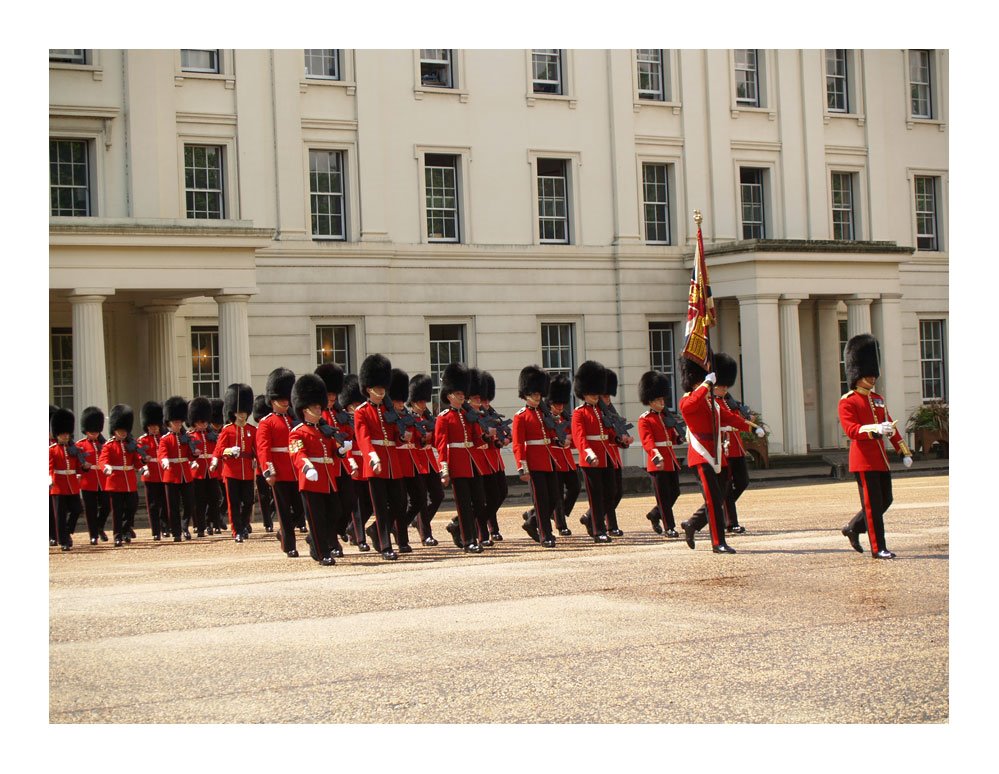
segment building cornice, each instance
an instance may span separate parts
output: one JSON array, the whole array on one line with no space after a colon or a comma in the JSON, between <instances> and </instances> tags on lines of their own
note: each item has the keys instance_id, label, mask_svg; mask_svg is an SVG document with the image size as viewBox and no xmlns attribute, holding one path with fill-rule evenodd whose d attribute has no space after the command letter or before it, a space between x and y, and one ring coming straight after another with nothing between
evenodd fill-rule
<instances>
[{"instance_id":1,"label":"building cornice","mask_svg":"<svg viewBox=\"0 0 999 774\"><path fill-rule=\"evenodd\" d=\"M903 256L914 253L914 248L898 245L892 241L801 240L741 240L705 247L705 257L736 254L783 253L799 253L840 255L875 254Z\"/></svg>"},{"instance_id":2,"label":"building cornice","mask_svg":"<svg viewBox=\"0 0 999 774\"><path fill-rule=\"evenodd\" d=\"M145 220L104 218L90 219L51 217L49 223L50 246L134 246L139 244L151 246L205 245L218 246L221 240L225 243L221 246L236 248L262 248L272 243L275 230L268 228L258 228L251 225L249 221L227 221Z\"/></svg>"}]
</instances>

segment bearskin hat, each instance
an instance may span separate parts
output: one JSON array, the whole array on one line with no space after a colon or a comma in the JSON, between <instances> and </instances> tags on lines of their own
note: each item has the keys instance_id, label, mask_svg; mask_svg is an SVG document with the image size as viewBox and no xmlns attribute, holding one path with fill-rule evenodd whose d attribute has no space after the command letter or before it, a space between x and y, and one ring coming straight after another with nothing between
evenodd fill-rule
<instances>
[{"instance_id":1,"label":"bearskin hat","mask_svg":"<svg viewBox=\"0 0 999 774\"><path fill-rule=\"evenodd\" d=\"M290 400L292 388L296 378L294 372L286 368L279 367L270 372L267 378L264 394L268 403L268 408L270 400Z\"/></svg>"},{"instance_id":2,"label":"bearskin hat","mask_svg":"<svg viewBox=\"0 0 999 774\"><path fill-rule=\"evenodd\" d=\"M57 438L60 435L66 433L72 434L75 422L75 418L72 412L67 409L57 408L50 416L50 432L53 438Z\"/></svg>"},{"instance_id":3,"label":"bearskin hat","mask_svg":"<svg viewBox=\"0 0 999 774\"><path fill-rule=\"evenodd\" d=\"M140 412L140 420L142 424L143 430L147 430L150 425L157 425L162 427L164 418L163 407L160 403L153 401L148 401L142 405Z\"/></svg>"},{"instance_id":4,"label":"bearskin hat","mask_svg":"<svg viewBox=\"0 0 999 774\"><path fill-rule=\"evenodd\" d=\"M605 395L606 379L606 370L600 362L590 360L583 363L577 368L573 382L573 391L577 398L582 399L584 394Z\"/></svg>"},{"instance_id":5,"label":"bearskin hat","mask_svg":"<svg viewBox=\"0 0 999 774\"><path fill-rule=\"evenodd\" d=\"M262 394L258 394L254 400L251 415L254 423L258 423L266 416L272 412L268 395ZM289 401L290 399L290 389L289 391Z\"/></svg>"},{"instance_id":6,"label":"bearskin hat","mask_svg":"<svg viewBox=\"0 0 999 774\"><path fill-rule=\"evenodd\" d=\"M666 397L669 391L669 378L664 374L655 370L651 370L644 373L640 378L638 386L638 394L640 402L644 405L649 405L653 400Z\"/></svg>"},{"instance_id":7,"label":"bearskin hat","mask_svg":"<svg viewBox=\"0 0 999 774\"><path fill-rule=\"evenodd\" d=\"M610 369L606 369L606 381L604 394L611 396L616 396L618 384L618 379L616 373Z\"/></svg>"},{"instance_id":8,"label":"bearskin hat","mask_svg":"<svg viewBox=\"0 0 999 774\"><path fill-rule=\"evenodd\" d=\"M194 426L196 422L202 421L207 423L210 422L212 413L211 400L203 396L199 396L192 399L188 404L188 414L187 423L190 427Z\"/></svg>"},{"instance_id":9,"label":"bearskin hat","mask_svg":"<svg viewBox=\"0 0 999 774\"><path fill-rule=\"evenodd\" d=\"M397 368L391 368L390 381L388 392L389 400L405 402L407 400L409 391L409 375L404 371Z\"/></svg>"},{"instance_id":10,"label":"bearskin hat","mask_svg":"<svg viewBox=\"0 0 999 774\"><path fill-rule=\"evenodd\" d=\"M447 397L449 393L460 391L468 395L470 378L469 371L465 365L460 363L450 363L445 369L441 376L441 391L440 395L442 403L447 403Z\"/></svg>"},{"instance_id":11,"label":"bearskin hat","mask_svg":"<svg viewBox=\"0 0 999 774\"><path fill-rule=\"evenodd\" d=\"M248 415L251 414L254 400L254 394L251 386L244 383L233 383L228 386L223 399L224 403L224 414L228 422L234 421L236 412L244 412Z\"/></svg>"},{"instance_id":12,"label":"bearskin hat","mask_svg":"<svg viewBox=\"0 0 999 774\"><path fill-rule=\"evenodd\" d=\"M411 377L409 387L409 402L414 403L420 401L431 401L433 390L432 380L430 376L421 373Z\"/></svg>"},{"instance_id":13,"label":"bearskin hat","mask_svg":"<svg viewBox=\"0 0 999 774\"><path fill-rule=\"evenodd\" d=\"M320 364L315 370L314 373L321 378L326 385L327 392L337 395L342 391L344 383L345 375L343 370L340 366L333 363Z\"/></svg>"},{"instance_id":14,"label":"bearskin hat","mask_svg":"<svg viewBox=\"0 0 999 774\"><path fill-rule=\"evenodd\" d=\"M222 425L224 422L224 401L220 398L212 398L210 402L212 407L211 424L216 425Z\"/></svg>"},{"instance_id":15,"label":"bearskin hat","mask_svg":"<svg viewBox=\"0 0 999 774\"><path fill-rule=\"evenodd\" d=\"M304 417L306 408L315 405L325 408L328 400L326 384L320 377L314 374L304 374L295 381L292 391L291 401L295 412L299 417Z\"/></svg>"},{"instance_id":16,"label":"bearskin hat","mask_svg":"<svg viewBox=\"0 0 999 774\"><path fill-rule=\"evenodd\" d=\"M876 378L880 377L878 343L875 337L869 334L861 334L851 338L846 345L844 355L844 363L850 390L855 389L858 380L865 377L872 377Z\"/></svg>"},{"instance_id":17,"label":"bearskin hat","mask_svg":"<svg viewBox=\"0 0 999 774\"><path fill-rule=\"evenodd\" d=\"M482 395L481 371L477 368L472 367L468 369L469 379L468 388L466 391L466 397L477 396L481 397Z\"/></svg>"},{"instance_id":18,"label":"bearskin hat","mask_svg":"<svg viewBox=\"0 0 999 774\"><path fill-rule=\"evenodd\" d=\"M339 394L338 403L342 408L346 409L349 405L363 403L366 399L361 393L358 376L353 374L346 374L344 380L344 384Z\"/></svg>"},{"instance_id":19,"label":"bearskin hat","mask_svg":"<svg viewBox=\"0 0 999 774\"><path fill-rule=\"evenodd\" d=\"M382 355L376 353L366 357L359 370L359 382L362 393L366 395L369 388L378 387L388 390L391 378L391 364L389 359Z\"/></svg>"},{"instance_id":20,"label":"bearskin hat","mask_svg":"<svg viewBox=\"0 0 999 774\"><path fill-rule=\"evenodd\" d=\"M547 393L550 381L549 375L542 369L534 364L523 368L520 372L518 382L518 396L524 399L528 394L535 393L540 393L543 397Z\"/></svg>"},{"instance_id":21,"label":"bearskin hat","mask_svg":"<svg viewBox=\"0 0 999 774\"><path fill-rule=\"evenodd\" d=\"M134 413L132 407L126 404L117 404L110 409L109 416L109 429L112 433L117 430L125 430L128 434L132 433L134 422Z\"/></svg>"},{"instance_id":22,"label":"bearskin hat","mask_svg":"<svg viewBox=\"0 0 999 774\"><path fill-rule=\"evenodd\" d=\"M80 422L81 432L102 432L105 424L105 415L99 407L91 406L83 409Z\"/></svg>"},{"instance_id":23,"label":"bearskin hat","mask_svg":"<svg viewBox=\"0 0 999 774\"><path fill-rule=\"evenodd\" d=\"M175 420L186 422L188 417L188 403L184 398L177 396L172 396L165 401L163 406L165 421L168 423Z\"/></svg>"},{"instance_id":24,"label":"bearskin hat","mask_svg":"<svg viewBox=\"0 0 999 774\"><path fill-rule=\"evenodd\" d=\"M731 387L735 384L738 373L738 366L735 359L724 353L714 353L712 363L716 376L717 380L716 384L720 386Z\"/></svg>"},{"instance_id":25,"label":"bearskin hat","mask_svg":"<svg viewBox=\"0 0 999 774\"><path fill-rule=\"evenodd\" d=\"M695 362L686 357L681 357L679 367L682 389L686 392L690 392L703 382L708 372Z\"/></svg>"},{"instance_id":26,"label":"bearskin hat","mask_svg":"<svg viewBox=\"0 0 999 774\"><path fill-rule=\"evenodd\" d=\"M496 385L494 377L488 371L482 371L480 375L481 387L482 392L481 397L485 400L491 402L495 399L496 393Z\"/></svg>"},{"instance_id":27,"label":"bearskin hat","mask_svg":"<svg viewBox=\"0 0 999 774\"><path fill-rule=\"evenodd\" d=\"M547 397L550 403L566 405L570 403L572 391L572 384L567 376L563 374L556 374L551 377Z\"/></svg>"}]
</instances>

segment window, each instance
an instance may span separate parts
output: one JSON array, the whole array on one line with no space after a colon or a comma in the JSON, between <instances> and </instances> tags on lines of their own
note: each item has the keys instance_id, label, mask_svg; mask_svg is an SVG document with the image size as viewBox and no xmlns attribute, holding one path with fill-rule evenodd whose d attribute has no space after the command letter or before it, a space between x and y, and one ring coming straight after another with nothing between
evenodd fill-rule
<instances>
[{"instance_id":1,"label":"window","mask_svg":"<svg viewBox=\"0 0 999 774\"><path fill-rule=\"evenodd\" d=\"M564 375L571 381L574 375L575 368L574 323L541 323L541 345L542 367L553 375L558 374Z\"/></svg>"},{"instance_id":2,"label":"window","mask_svg":"<svg viewBox=\"0 0 999 774\"><path fill-rule=\"evenodd\" d=\"M833 172L831 176L832 217L833 232L832 236L834 240L855 240L854 222L853 187L853 174L847 173Z\"/></svg>"},{"instance_id":3,"label":"window","mask_svg":"<svg viewBox=\"0 0 999 774\"><path fill-rule=\"evenodd\" d=\"M460 229L458 199L458 178L459 160L457 156L442 154L425 154L425 163L424 167L426 206L427 232L428 242L460 242Z\"/></svg>"},{"instance_id":4,"label":"window","mask_svg":"<svg viewBox=\"0 0 999 774\"><path fill-rule=\"evenodd\" d=\"M533 49L532 54L533 92L538 93L554 94L561 95L565 93L563 79L562 56L561 50L555 49Z\"/></svg>"},{"instance_id":5,"label":"window","mask_svg":"<svg viewBox=\"0 0 999 774\"><path fill-rule=\"evenodd\" d=\"M188 218L205 219L221 219L225 217L224 206L223 172L222 161L223 152L221 146L184 145L185 169L186 213Z\"/></svg>"},{"instance_id":6,"label":"window","mask_svg":"<svg viewBox=\"0 0 999 774\"><path fill-rule=\"evenodd\" d=\"M920 350L922 393L923 403L938 400L943 401L947 399L945 348L945 325L944 320L920 320Z\"/></svg>"},{"instance_id":7,"label":"window","mask_svg":"<svg viewBox=\"0 0 999 774\"><path fill-rule=\"evenodd\" d=\"M335 80L341 80L338 49L304 49L305 77L310 78L319 78Z\"/></svg>"},{"instance_id":8,"label":"window","mask_svg":"<svg viewBox=\"0 0 999 774\"><path fill-rule=\"evenodd\" d=\"M917 250L935 251L940 249L938 240L937 213L936 178L925 176L916 176L914 180L917 239Z\"/></svg>"},{"instance_id":9,"label":"window","mask_svg":"<svg viewBox=\"0 0 999 774\"><path fill-rule=\"evenodd\" d=\"M850 388L848 384L845 366L845 348L849 338L848 333L848 322L845 320L838 320L839 357L840 389L841 395L845 395Z\"/></svg>"},{"instance_id":10,"label":"window","mask_svg":"<svg viewBox=\"0 0 999 774\"><path fill-rule=\"evenodd\" d=\"M841 49L825 50L826 58L826 74L827 108L829 112L850 113L849 96L849 76L847 50Z\"/></svg>"},{"instance_id":11,"label":"window","mask_svg":"<svg viewBox=\"0 0 999 774\"><path fill-rule=\"evenodd\" d=\"M54 405L72 410L74 401L73 384L73 359L72 332L70 328L52 328L50 341L52 401Z\"/></svg>"},{"instance_id":12,"label":"window","mask_svg":"<svg viewBox=\"0 0 999 774\"><path fill-rule=\"evenodd\" d=\"M741 106L760 107L760 84L758 60L758 50L750 49L735 49L735 58L736 103Z\"/></svg>"},{"instance_id":13,"label":"window","mask_svg":"<svg viewBox=\"0 0 999 774\"><path fill-rule=\"evenodd\" d=\"M666 76L664 51L657 49L637 49L636 54L637 74L639 98L660 101L668 101L668 84Z\"/></svg>"},{"instance_id":14,"label":"window","mask_svg":"<svg viewBox=\"0 0 999 774\"><path fill-rule=\"evenodd\" d=\"M932 110L932 87L931 52L927 50L909 50L909 74L912 117L929 119L933 117Z\"/></svg>"},{"instance_id":15,"label":"window","mask_svg":"<svg viewBox=\"0 0 999 774\"><path fill-rule=\"evenodd\" d=\"M448 49L420 49L421 85L444 88L454 88L455 82L452 51Z\"/></svg>"},{"instance_id":16,"label":"window","mask_svg":"<svg viewBox=\"0 0 999 774\"><path fill-rule=\"evenodd\" d=\"M670 233L670 209L667 164L648 163L643 165L643 183L645 234L646 241L667 244L671 244Z\"/></svg>"},{"instance_id":17,"label":"window","mask_svg":"<svg viewBox=\"0 0 999 774\"><path fill-rule=\"evenodd\" d=\"M350 325L316 325L316 361L317 365L332 363L340 366L347 373L352 373L354 360L351 346L354 326Z\"/></svg>"},{"instance_id":18,"label":"window","mask_svg":"<svg viewBox=\"0 0 999 774\"><path fill-rule=\"evenodd\" d=\"M50 215L55 216L91 216L90 177L88 143L84 140L75 140L53 139L50 143Z\"/></svg>"},{"instance_id":19,"label":"window","mask_svg":"<svg viewBox=\"0 0 999 774\"><path fill-rule=\"evenodd\" d=\"M89 64L88 50L82 49L49 49L49 62L84 65Z\"/></svg>"},{"instance_id":20,"label":"window","mask_svg":"<svg viewBox=\"0 0 999 774\"><path fill-rule=\"evenodd\" d=\"M342 240L346 239L344 194L343 151L310 150L310 203L312 236L317 239Z\"/></svg>"},{"instance_id":21,"label":"window","mask_svg":"<svg viewBox=\"0 0 999 774\"><path fill-rule=\"evenodd\" d=\"M191 331L192 361L192 393L194 397L202 396L212 398L221 398L219 354L219 338L217 326L192 326Z\"/></svg>"},{"instance_id":22,"label":"window","mask_svg":"<svg viewBox=\"0 0 999 774\"><path fill-rule=\"evenodd\" d=\"M219 49L207 50L181 49L181 70L189 72L214 73L220 73L220 64Z\"/></svg>"},{"instance_id":23,"label":"window","mask_svg":"<svg viewBox=\"0 0 999 774\"><path fill-rule=\"evenodd\" d=\"M666 397L666 406L675 411L675 376L674 353L674 324L667 322L649 322L649 342L650 368L666 375L669 382L669 387Z\"/></svg>"},{"instance_id":24,"label":"window","mask_svg":"<svg viewBox=\"0 0 999 774\"><path fill-rule=\"evenodd\" d=\"M450 363L465 363L466 355L465 343L466 333L466 326L462 324L431 324L429 328L430 350L430 373L434 390L432 403L435 413L440 410L439 391L442 373Z\"/></svg>"},{"instance_id":25,"label":"window","mask_svg":"<svg viewBox=\"0 0 999 774\"><path fill-rule=\"evenodd\" d=\"M565 159L548 159L538 158L537 163L537 183L540 242L569 244L568 194L567 163Z\"/></svg>"},{"instance_id":26,"label":"window","mask_svg":"<svg viewBox=\"0 0 999 774\"><path fill-rule=\"evenodd\" d=\"M764 196L764 168L740 168L740 183L742 214L743 239L766 239Z\"/></svg>"}]
</instances>

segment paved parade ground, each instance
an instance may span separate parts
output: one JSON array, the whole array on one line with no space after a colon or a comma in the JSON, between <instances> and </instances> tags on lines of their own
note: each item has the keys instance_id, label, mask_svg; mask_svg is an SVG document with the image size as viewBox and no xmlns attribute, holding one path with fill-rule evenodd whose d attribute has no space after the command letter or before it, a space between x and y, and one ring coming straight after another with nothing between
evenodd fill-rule
<instances>
[{"instance_id":1,"label":"paved parade ground","mask_svg":"<svg viewBox=\"0 0 999 774\"><path fill-rule=\"evenodd\" d=\"M144 527L130 547L86 546L85 533L70 553L49 550L49 710L52 723L134 722L419 723L948 723L949 480L946 475L895 476L894 504L885 516L888 547L899 555L895 561L877 561L853 551L838 530L859 508L854 481L752 487L739 502L740 519L749 532L729 538L738 555L713 555L706 529L696 550L653 533L646 518L652 496L625 498L618 511L625 536L606 546L594 545L579 522L586 494L569 522L574 534L545 551L520 529L524 501L510 503L499 514L505 540L478 557L455 549L443 527L452 514L443 510L433 522L440 546L427 549L414 540L414 552L393 563L350 547L333 568L313 563L300 536L301 559L288 559L256 520L251 538L241 546L221 536L181 543L153 543ZM698 493L684 492L674 509L680 522L701 502Z\"/></svg>"}]
</instances>

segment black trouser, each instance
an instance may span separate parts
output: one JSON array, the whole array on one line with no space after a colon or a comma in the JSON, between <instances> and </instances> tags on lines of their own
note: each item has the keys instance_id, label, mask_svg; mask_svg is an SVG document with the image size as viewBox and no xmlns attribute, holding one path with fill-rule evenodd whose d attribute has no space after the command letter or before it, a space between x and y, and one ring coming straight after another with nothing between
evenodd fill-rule
<instances>
[{"instance_id":1,"label":"black trouser","mask_svg":"<svg viewBox=\"0 0 999 774\"><path fill-rule=\"evenodd\" d=\"M272 490L274 506L280 523L279 531L282 549L285 553L296 549L296 542L295 531L297 523L296 517L298 512L302 511L302 500L296 481L276 481Z\"/></svg>"},{"instance_id":2,"label":"black trouser","mask_svg":"<svg viewBox=\"0 0 999 774\"><path fill-rule=\"evenodd\" d=\"M730 481L725 498L727 527L734 527L739 525L738 514L735 503L748 486L749 481L747 464L744 456L728 458L728 467L730 474Z\"/></svg>"},{"instance_id":3,"label":"black trouser","mask_svg":"<svg viewBox=\"0 0 999 774\"><path fill-rule=\"evenodd\" d=\"M568 529L567 520L576 502L581 489L580 480L576 468L565 471L555 471L557 492L554 516L556 528L560 530ZM527 520L532 523L535 516L535 509L533 505L527 512Z\"/></svg>"},{"instance_id":4,"label":"black trouser","mask_svg":"<svg viewBox=\"0 0 999 774\"><path fill-rule=\"evenodd\" d=\"M657 505L646 515L649 520L654 522L664 519L668 529L675 530L676 524L673 510L673 506L678 498L680 493L678 473L675 469L671 471L661 471L649 472L652 482L652 486Z\"/></svg>"},{"instance_id":5,"label":"black trouser","mask_svg":"<svg viewBox=\"0 0 999 774\"><path fill-rule=\"evenodd\" d=\"M391 549L391 533L396 532L397 544L401 547L409 544L408 535L408 524L405 520L406 508L406 492L402 479L382 478L368 478L368 486L376 520L375 533L378 538L378 545L373 546L374 550L383 551Z\"/></svg>"},{"instance_id":6,"label":"black trouser","mask_svg":"<svg viewBox=\"0 0 999 774\"><path fill-rule=\"evenodd\" d=\"M368 520L374 511L367 479L358 479L354 487L356 502L352 523L354 527L354 540L359 544L366 542L365 528Z\"/></svg>"},{"instance_id":7,"label":"black trouser","mask_svg":"<svg viewBox=\"0 0 999 774\"><path fill-rule=\"evenodd\" d=\"M359 525L357 524L356 503L357 497L353 480L347 471L346 461L343 462L340 474L337 478L337 495L340 502L340 515L336 530L337 534L347 539L347 526L352 524L352 529L356 529Z\"/></svg>"},{"instance_id":8,"label":"black trouser","mask_svg":"<svg viewBox=\"0 0 999 774\"><path fill-rule=\"evenodd\" d=\"M336 525L340 519L340 502L336 491L318 492L306 490L301 493L304 504L305 519L308 523L312 557L318 561L330 556L334 548L340 547L336 534Z\"/></svg>"},{"instance_id":9,"label":"black trouser","mask_svg":"<svg viewBox=\"0 0 999 774\"><path fill-rule=\"evenodd\" d=\"M727 488L727 468L722 468L721 474L716 474L711 465L706 463L693 465L706 503L696 510L688 522L698 530L709 524L713 548L727 543L725 537L724 494Z\"/></svg>"},{"instance_id":10,"label":"black trouser","mask_svg":"<svg viewBox=\"0 0 999 774\"><path fill-rule=\"evenodd\" d=\"M229 506L229 518L233 536L240 534L246 536L252 515L252 511L254 499L254 481L234 478L224 478Z\"/></svg>"},{"instance_id":11,"label":"black trouser","mask_svg":"<svg viewBox=\"0 0 999 774\"><path fill-rule=\"evenodd\" d=\"M81 500L79 495L50 495L50 540L55 539L59 545L71 545L70 532L69 528L72 520L78 518L82 508Z\"/></svg>"},{"instance_id":12,"label":"black trouser","mask_svg":"<svg viewBox=\"0 0 999 774\"><path fill-rule=\"evenodd\" d=\"M109 492L114 540L129 538L129 530L133 528L135 515L138 505L138 492Z\"/></svg>"},{"instance_id":13,"label":"black trouser","mask_svg":"<svg viewBox=\"0 0 999 774\"><path fill-rule=\"evenodd\" d=\"M606 531L617 530L618 526L616 508L623 496L623 475L621 467L614 467L609 464L607 469L612 472L608 479L610 490L608 497L606 501L604 522L601 524L602 530L605 525ZM592 521L592 502L591 507L585 515Z\"/></svg>"},{"instance_id":14,"label":"black trouser","mask_svg":"<svg viewBox=\"0 0 999 774\"><path fill-rule=\"evenodd\" d=\"M205 512L206 529L223 529L227 527L225 514L225 499L221 479L207 478L205 482L207 505Z\"/></svg>"},{"instance_id":15,"label":"black trouser","mask_svg":"<svg viewBox=\"0 0 999 774\"><path fill-rule=\"evenodd\" d=\"M451 482L457 513L454 520L458 525L460 541L464 547L478 543L479 526L480 521L485 528L485 516L486 504L482 476L473 470L473 476L466 478L452 478Z\"/></svg>"},{"instance_id":16,"label":"black trouser","mask_svg":"<svg viewBox=\"0 0 999 774\"><path fill-rule=\"evenodd\" d=\"M144 482L145 495L147 512L151 532L154 537L159 537L161 534L161 521L163 520L166 507L164 485L162 482Z\"/></svg>"},{"instance_id":17,"label":"black trouser","mask_svg":"<svg viewBox=\"0 0 999 774\"><path fill-rule=\"evenodd\" d=\"M861 503L861 508L851 521L849 527L857 534L868 533L870 541L872 555L887 549L885 537L884 514L893 502L891 473L887 471L861 471L855 472Z\"/></svg>"},{"instance_id":18,"label":"black trouser","mask_svg":"<svg viewBox=\"0 0 999 774\"><path fill-rule=\"evenodd\" d=\"M85 490L81 491L85 517L90 538L97 538L104 529L110 512L110 501L107 492L102 490ZM80 511L73 513L67 525L68 535L75 532Z\"/></svg>"},{"instance_id":19,"label":"black trouser","mask_svg":"<svg viewBox=\"0 0 999 774\"><path fill-rule=\"evenodd\" d=\"M438 473L431 469L428 473L418 474L413 478L406 480L409 502L409 507L406 514L407 523L411 523L415 517L417 524L417 528L422 542L433 536L431 523L444 498L444 492Z\"/></svg>"},{"instance_id":20,"label":"black trouser","mask_svg":"<svg viewBox=\"0 0 999 774\"><path fill-rule=\"evenodd\" d=\"M584 476L589 504L589 533L592 538L607 532L608 513L614 509L614 469L609 467L583 467Z\"/></svg>"},{"instance_id":21,"label":"black trouser","mask_svg":"<svg viewBox=\"0 0 999 774\"><path fill-rule=\"evenodd\" d=\"M527 522L528 526L536 527L541 541L552 539L552 518L555 513L559 499L557 471L530 471L529 476L530 488L534 505L533 512L529 517Z\"/></svg>"},{"instance_id":22,"label":"black trouser","mask_svg":"<svg viewBox=\"0 0 999 774\"><path fill-rule=\"evenodd\" d=\"M266 531L272 531L273 527L274 502L271 488L262 475L256 475L255 480L263 525Z\"/></svg>"},{"instance_id":23,"label":"black trouser","mask_svg":"<svg viewBox=\"0 0 999 774\"><path fill-rule=\"evenodd\" d=\"M169 483L165 484L166 495L167 515L174 541L180 541L182 537L182 522L181 506L183 502L183 511L188 521L195 506L193 485L189 482L184 483Z\"/></svg>"},{"instance_id":24,"label":"black trouser","mask_svg":"<svg viewBox=\"0 0 999 774\"><path fill-rule=\"evenodd\" d=\"M486 523L487 533L479 537L483 539L500 532L497 517L498 511L508 494L508 486L505 471L501 470L482 476L486 502Z\"/></svg>"},{"instance_id":25,"label":"black trouser","mask_svg":"<svg viewBox=\"0 0 999 774\"><path fill-rule=\"evenodd\" d=\"M203 536L206 524L206 517L209 504L208 479L200 478L195 478L191 483L194 493L194 521L198 536Z\"/></svg>"}]
</instances>

